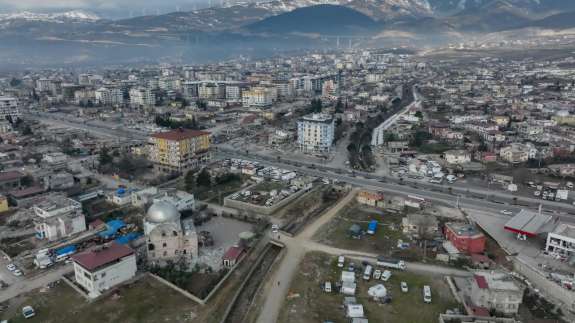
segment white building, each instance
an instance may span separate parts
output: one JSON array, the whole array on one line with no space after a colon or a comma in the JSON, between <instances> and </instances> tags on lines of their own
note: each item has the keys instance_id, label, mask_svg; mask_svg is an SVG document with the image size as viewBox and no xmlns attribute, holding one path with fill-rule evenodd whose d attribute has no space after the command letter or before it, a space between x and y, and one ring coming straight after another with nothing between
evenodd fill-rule
<instances>
[{"instance_id":1,"label":"white building","mask_svg":"<svg viewBox=\"0 0 575 323\"><path fill-rule=\"evenodd\" d=\"M107 88L103 87L95 91L95 97L96 103L104 106L119 105L123 104L124 99L123 98L123 94L120 88L116 87Z\"/></svg>"},{"instance_id":2,"label":"white building","mask_svg":"<svg viewBox=\"0 0 575 323\"><path fill-rule=\"evenodd\" d=\"M16 118L20 116L21 115L19 109L19 102L17 98L11 97L0 96L0 119L4 120L7 116L11 116L12 118Z\"/></svg>"},{"instance_id":3,"label":"white building","mask_svg":"<svg viewBox=\"0 0 575 323\"><path fill-rule=\"evenodd\" d=\"M375 128L374 129L372 135L372 140L371 145L374 146L380 146L385 144L385 123L381 123L380 125Z\"/></svg>"},{"instance_id":4,"label":"white building","mask_svg":"<svg viewBox=\"0 0 575 323\"><path fill-rule=\"evenodd\" d=\"M494 310L500 313L509 314L517 314L523 298L523 288L516 283L512 277L505 273L499 272L476 272L471 281L468 293L470 302L475 306L484 308L488 310Z\"/></svg>"},{"instance_id":5,"label":"white building","mask_svg":"<svg viewBox=\"0 0 575 323\"><path fill-rule=\"evenodd\" d=\"M334 140L335 126L334 119L332 116L324 114L313 114L302 117L298 122L298 144L301 151L310 153L319 152L330 152Z\"/></svg>"},{"instance_id":6,"label":"white building","mask_svg":"<svg viewBox=\"0 0 575 323\"><path fill-rule=\"evenodd\" d=\"M562 256L569 257L575 254L575 226L568 224L564 223L560 223L552 232L548 233L546 244L546 251L557 254Z\"/></svg>"},{"instance_id":7,"label":"white building","mask_svg":"<svg viewBox=\"0 0 575 323\"><path fill-rule=\"evenodd\" d=\"M144 207L149 204L161 201L169 202L176 207L178 211L195 210L195 200L194 195L186 192L173 189L159 189L156 187L151 187L142 190L130 192L132 206L139 207Z\"/></svg>"},{"instance_id":8,"label":"white building","mask_svg":"<svg viewBox=\"0 0 575 323\"><path fill-rule=\"evenodd\" d=\"M445 159L448 164L463 164L471 162L471 153L465 150L449 150L444 153Z\"/></svg>"},{"instance_id":9,"label":"white building","mask_svg":"<svg viewBox=\"0 0 575 323\"><path fill-rule=\"evenodd\" d=\"M66 197L60 194L52 194L45 197L31 208L35 215L34 220L36 235L37 238L52 241L58 240L82 232L86 230L85 218L82 209L81 203Z\"/></svg>"},{"instance_id":10,"label":"white building","mask_svg":"<svg viewBox=\"0 0 575 323\"><path fill-rule=\"evenodd\" d=\"M148 107L156 105L156 100L155 93L151 89L143 87L131 88L129 92L130 100L130 104L135 107Z\"/></svg>"},{"instance_id":11,"label":"white building","mask_svg":"<svg viewBox=\"0 0 575 323\"><path fill-rule=\"evenodd\" d=\"M115 243L103 246L98 246L94 249L79 253L71 257L74 264L75 278L76 282L86 290L90 298L94 298L99 296L105 291L115 286L131 279L135 276L137 269L135 252L127 246Z\"/></svg>"},{"instance_id":12,"label":"white building","mask_svg":"<svg viewBox=\"0 0 575 323\"><path fill-rule=\"evenodd\" d=\"M274 87L260 87L254 87L242 93L242 105L245 107L267 107L272 105L277 99L277 89Z\"/></svg>"}]
</instances>

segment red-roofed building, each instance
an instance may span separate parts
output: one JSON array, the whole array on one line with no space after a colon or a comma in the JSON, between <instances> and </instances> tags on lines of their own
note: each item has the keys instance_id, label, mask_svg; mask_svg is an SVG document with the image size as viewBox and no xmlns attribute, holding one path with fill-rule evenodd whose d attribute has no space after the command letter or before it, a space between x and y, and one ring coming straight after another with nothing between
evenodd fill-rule
<instances>
[{"instance_id":1,"label":"red-roofed building","mask_svg":"<svg viewBox=\"0 0 575 323\"><path fill-rule=\"evenodd\" d=\"M197 169L210 160L210 155L209 151L210 145L210 132L186 129L177 129L167 132L156 133L151 136L149 141L150 147L149 159L154 163L156 170L167 173L177 172L181 173L191 169Z\"/></svg>"},{"instance_id":2,"label":"red-roofed building","mask_svg":"<svg viewBox=\"0 0 575 323\"><path fill-rule=\"evenodd\" d=\"M137 269L136 262L136 258L134 250L127 246L114 243L109 244L85 251L72 256L71 258L74 263L75 276L76 282L86 290L89 297L94 298L98 297L105 291L123 282L130 280L135 276Z\"/></svg>"},{"instance_id":3,"label":"red-roofed building","mask_svg":"<svg viewBox=\"0 0 575 323\"><path fill-rule=\"evenodd\" d=\"M227 268L229 268L233 267L246 252L244 248L237 246L231 246L224 255L222 259L223 259L223 266Z\"/></svg>"}]
</instances>

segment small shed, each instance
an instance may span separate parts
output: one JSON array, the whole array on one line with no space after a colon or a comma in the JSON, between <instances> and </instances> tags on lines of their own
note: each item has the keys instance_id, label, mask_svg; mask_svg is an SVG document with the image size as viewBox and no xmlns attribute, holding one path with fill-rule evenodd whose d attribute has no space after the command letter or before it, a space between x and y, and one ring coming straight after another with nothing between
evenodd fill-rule
<instances>
[{"instance_id":1,"label":"small shed","mask_svg":"<svg viewBox=\"0 0 575 323\"><path fill-rule=\"evenodd\" d=\"M363 305L359 304L348 304L346 310L346 316L350 318L363 318L364 316L364 312Z\"/></svg>"},{"instance_id":2,"label":"small shed","mask_svg":"<svg viewBox=\"0 0 575 323\"><path fill-rule=\"evenodd\" d=\"M239 246L231 246L226 252L223 256L222 261L223 259L223 266L227 268L230 268L236 265L236 264L239 260L245 253L246 252L244 248Z\"/></svg>"},{"instance_id":3,"label":"small shed","mask_svg":"<svg viewBox=\"0 0 575 323\"><path fill-rule=\"evenodd\" d=\"M348 231L350 236L353 238L360 238L362 235L362 229L360 225L358 224L352 224Z\"/></svg>"}]
</instances>

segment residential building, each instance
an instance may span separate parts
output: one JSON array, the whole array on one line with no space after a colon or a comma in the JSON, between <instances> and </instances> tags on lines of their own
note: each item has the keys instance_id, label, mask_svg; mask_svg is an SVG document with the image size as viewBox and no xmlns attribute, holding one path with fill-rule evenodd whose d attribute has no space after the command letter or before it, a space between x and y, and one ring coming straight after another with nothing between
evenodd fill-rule
<instances>
[{"instance_id":1,"label":"residential building","mask_svg":"<svg viewBox=\"0 0 575 323\"><path fill-rule=\"evenodd\" d=\"M20 117L21 114L19 108L19 100L13 97L0 96L0 119L5 120L9 115L11 118L15 118Z\"/></svg>"},{"instance_id":2,"label":"residential building","mask_svg":"<svg viewBox=\"0 0 575 323\"><path fill-rule=\"evenodd\" d=\"M1 213L5 212L9 210L9 206L7 197L3 195L0 195L0 213Z\"/></svg>"},{"instance_id":3,"label":"residential building","mask_svg":"<svg viewBox=\"0 0 575 323\"><path fill-rule=\"evenodd\" d=\"M384 207L385 205L385 197L383 193L379 192L375 192L367 191L363 190L358 193L357 197L357 201L361 204L370 205L368 206L377 207Z\"/></svg>"},{"instance_id":4,"label":"residential building","mask_svg":"<svg viewBox=\"0 0 575 323\"><path fill-rule=\"evenodd\" d=\"M195 208L195 202L194 195L186 192L170 188L164 189L155 187L152 187L141 190L132 191L130 195L130 201L133 206L138 207L144 207L154 202L163 201L169 202L175 206L179 211L194 210Z\"/></svg>"},{"instance_id":5,"label":"residential building","mask_svg":"<svg viewBox=\"0 0 575 323\"><path fill-rule=\"evenodd\" d=\"M242 96L242 105L245 107L268 107L272 105L277 99L277 89L274 87L265 87L259 86L257 87L253 87L249 90L243 91Z\"/></svg>"},{"instance_id":6,"label":"residential building","mask_svg":"<svg viewBox=\"0 0 575 323\"><path fill-rule=\"evenodd\" d=\"M404 234L421 237L422 236L432 237L439 233L439 223L436 217L432 215L419 213L408 213L402 220L402 230Z\"/></svg>"},{"instance_id":7,"label":"residential building","mask_svg":"<svg viewBox=\"0 0 575 323\"><path fill-rule=\"evenodd\" d=\"M1 192L5 192L15 190L17 190L21 188L21 181L25 176L25 175L17 171L9 171L5 172L0 172L0 190Z\"/></svg>"},{"instance_id":8,"label":"residential building","mask_svg":"<svg viewBox=\"0 0 575 323\"><path fill-rule=\"evenodd\" d=\"M39 200L32 208L35 216L34 222L37 239L45 239L53 241L68 237L86 230L86 224L81 203L71 199L61 194L50 194Z\"/></svg>"},{"instance_id":9,"label":"residential building","mask_svg":"<svg viewBox=\"0 0 575 323\"><path fill-rule=\"evenodd\" d=\"M156 102L156 97L154 92L150 88L142 87L136 87L138 88L133 88L129 90L130 104L134 107L148 107L155 106Z\"/></svg>"},{"instance_id":10,"label":"residential building","mask_svg":"<svg viewBox=\"0 0 575 323\"><path fill-rule=\"evenodd\" d=\"M471 152L469 152L465 150L449 150L444 153L444 157L447 163L452 165L455 164L463 164L471 162Z\"/></svg>"},{"instance_id":11,"label":"residential building","mask_svg":"<svg viewBox=\"0 0 575 323\"><path fill-rule=\"evenodd\" d=\"M557 254L568 258L575 255L575 226L570 224L564 223L559 223L553 231L548 233L547 237L545 250L548 252Z\"/></svg>"},{"instance_id":12,"label":"residential building","mask_svg":"<svg viewBox=\"0 0 575 323\"><path fill-rule=\"evenodd\" d=\"M451 222L445 224L444 234L445 234L447 240L458 250L463 253L471 254L484 252L485 248L486 239L485 235L478 230L474 225L467 223L461 223Z\"/></svg>"},{"instance_id":13,"label":"residential building","mask_svg":"<svg viewBox=\"0 0 575 323\"><path fill-rule=\"evenodd\" d=\"M324 114L312 114L302 117L298 122L298 144L301 151L311 153L321 153L330 152L334 139L335 126L334 119L332 116Z\"/></svg>"},{"instance_id":14,"label":"residential building","mask_svg":"<svg viewBox=\"0 0 575 323\"><path fill-rule=\"evenodd\" d=\"M78 284L85 290L90 298L95 298L99 296L107 290L114 287L135 277L137 271L136 258L134 250L127 246L113 242L110 244L96 247L80 253L71 256L74 265L75 279Z\"/></svg>"},{"instance_id":15,"label":"residential building","mask_svg":"<svg viewBox=\"0 0 575 323\"><path fill-rule=\"evenodd\" d=\"M191 169L196 169L210 160L210 132L185 129L177 129L168 132L164 132L153 134L150 138L149 158L154 164L156 169L163 172L184 172Z\"/></svg>"},{"instance_id":16,"label":"residential building","mask_svg":"<svg viewBox=\"0 0 575 323\"><path fill-rule=\"evenodd\" d=\"M470 283L470 290L467 290L470 304L474 307L484 308L488 311L492 310L505 315L512 315L517 314L523 298L523 288L516 282L512 276L502 272L492 272L476 272Z\"/></svg>"},{"instance_id":17,"label":"residential building","mask_svg":"<svg viewBox=\"0 0 575 323\"><path fill-rule=\"evenodd\" d=\"M538 151L534 146L530 144L512 143L511 145L501 148L499 154L502 159L510 163L515 163L513 164L520 163L528 161L527 160L536 158Z\"/></svg>"}]
</instances>

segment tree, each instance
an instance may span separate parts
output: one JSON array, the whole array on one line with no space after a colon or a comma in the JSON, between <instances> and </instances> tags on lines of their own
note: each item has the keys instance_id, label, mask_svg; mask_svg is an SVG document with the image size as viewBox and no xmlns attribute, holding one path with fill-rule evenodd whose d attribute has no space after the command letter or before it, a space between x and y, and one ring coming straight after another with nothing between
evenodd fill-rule
<instances>
[{"instance_id":1,"label":"tree","mask_svg":"<svg viewBox=\"0 0 575 323\"><path fill-rule=\"evenodd\" d=\"M421 111L417 111L415 114L415 118L416 117L420 119L423 119L423 115Z\"/></svg>"},{"instance_id":2,"label":"tree","mask_svg":"<svg viewBox=\"0 0 575 323\"><path fill-rule=\"evenodd\" d=\"M195 172L190 170L186 174L184 180L185 185L185 189L188 191L192 191L195 185L195 177L194 179Z\"/></svg>"},{"instance_id":3,"label":"tree","mask_svg":"<svg viewBox=\"0 0 575 323\"><path fill-rule=\"evenodd\" d=\"M113 161L113 157L110 155L109 148L105 146L100 150L99 159L100 166L101 165L105 165L109 164Z\"/></svg>"},{"instance_id":4,"label":"tree","mask_svg":"<svg viewBox=\"0 0 575 323\"><path fill-rule=\"evenodd\" d=\"M317 98L319 99L312 99L310 105L310 112L313 113L321 113L323 107L321 99Z\"/></svg>"},{"instance_id":5,"label":"tree","mask_svg":"<svg viewBox=\"0 0 575 323\"><path fill-rule=\"evenodd\" d=\"M211 186L212 182L211 179L211 175L207 169L205 167L198 175L196 180L196 184L199 186L207 187Z\"/></svg>"},{"instance_id":6,"label":"tree","mask_svg":"<svg viewBox=\"0 0 575 323\"><path fill-rule=\"evenodd\" d=\"M338 99L335 106L335 113L343 113L344 109L344 106L342 101L341 98L338 98Z\"/></svg>"}]
</instances>

